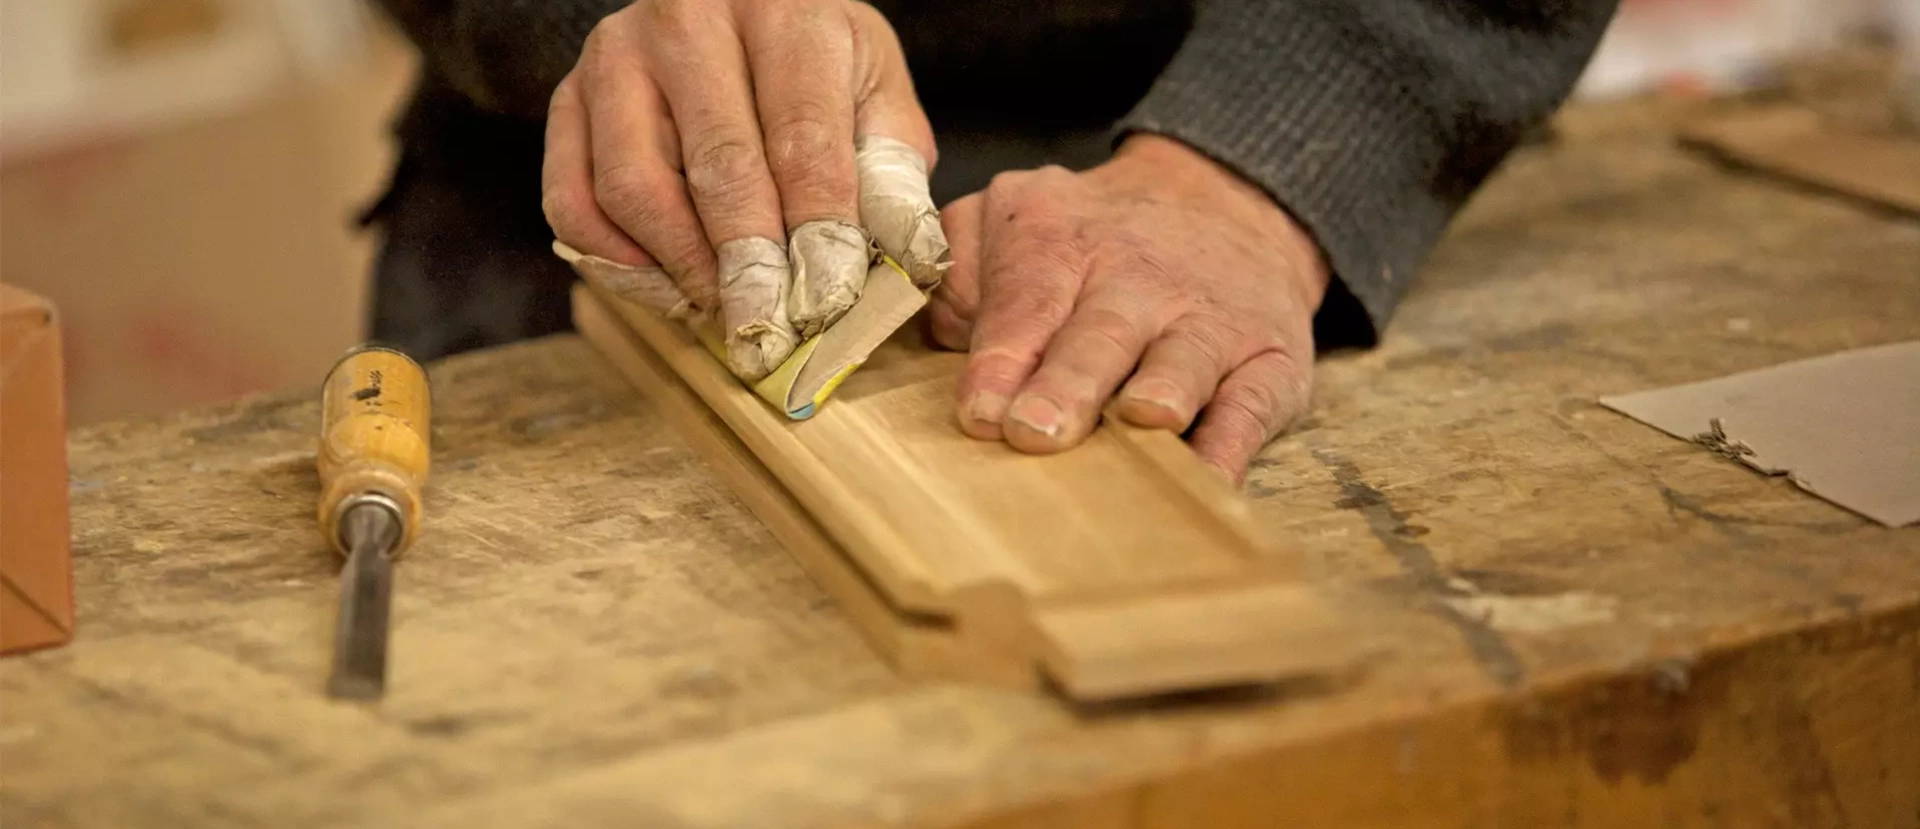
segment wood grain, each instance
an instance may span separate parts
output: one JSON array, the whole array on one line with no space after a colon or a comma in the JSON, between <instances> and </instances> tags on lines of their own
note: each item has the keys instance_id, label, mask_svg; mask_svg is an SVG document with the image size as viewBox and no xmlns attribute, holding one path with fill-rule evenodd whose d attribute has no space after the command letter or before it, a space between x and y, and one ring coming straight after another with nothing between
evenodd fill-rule
<instances>
[{"instance_id":1,"label":"wood grain","mask_svg":"<svg viewBox=\"0 0 1920 829\"><path fill-rule=\"evenodd\" d=\"M575 294L575 324L582 333L603 343L597 349L654 401L713 470L821 586L831 594L884 658L906 673L941 676L943 671L978 677L996 676L1009 684L1032 683L1036 678L1026 665L977 661L958 651L951 618L908 612L890 604L887 598L764 466L670 368L642 344L613 345L636 337L615 314L589 295Z\"/></svg>"},{"instance_id":2,"label":"wood grain","mask_svg":"<svg viewBox=\"0 0 1920 829\"><path fill-rule=\"evenodd\" d=\"M0 660L0 824L12 827L644 826L749 829L850 826L1184 829L1188 827L1916 827L1920 814L1920 542L1597 407L1594 398L1920 336L1920 226L1911 219L1720 168L1676 147L1664 128L1525 152L1505 167L1437 249L1379 349L1321 360L1312 417L1262 453L1247 480L1250 518L1261 537L1283 539L1308 578L1356 581L1386 612L1398 650L1352 677L1145 705L1073 706L1051 696L900 675L678 429L663 394L640 392L582 340L561 338L466 356L433 367L435 469L419 544L398 567L390 696L377 709L331 703L323 695L338 562L312 528L318 401L308 392L78 430L70 440L78 635L63 649Z\"/></svg>"},{"instance_id":3,"label":"wood grain","mask_svg":"<svg viewBox=\"0 0 1920 829\"><path fill-rule=\"evenodd\" d=\"M1203 509L1184 484L1190 472L1164 473L1161 462L1201 467L1172 434L1099 432L1082 450L1048 457L1022 455L1000 444L968 439L952 423L953 387L962 356L930 350L911 325L883 345L816 416L795 424L775 415L723 372L690 334L626 302L609 306L697 394L890 597L907 610L953 616L955 596L975 586L1009 584L1034 600L1104 588L1113 589L1243 575L1263 562L1246 524L1215 520L1231 509ZM1161 455L1130 451L1128 443L1158 441L1176 451ZM1220 486L1213 495L1222 501L1239 497Z\"/></svg>"},{"instance_id":4,"label":"wood grain","mask_svg":"<svg viewBox=\"0 0 1920 829\"><path fill-rule=\"evenodd\" d=\"M574 294L578 330L638 385L674 399L668 410L742 497L781 537L897 665L938 675L1030 688L1047 685L1083 701L1272 682L1304 676L1344 674L1390 646L1366 616L1343 616L1280 555L1260 557L1242 498L1209 472L1173 434L1107 424L1075 452L1043 458L1017 456L1002 445L971 442L949 420L953 356L924 347L911 331L886 343L844 392L806 422L790 422L744 391L686 332L640 307L580 286ZM925 581L899 582L906 573L932 573ZM963 451L973 462L950 466Z\"/></svg>"}]
</instances>

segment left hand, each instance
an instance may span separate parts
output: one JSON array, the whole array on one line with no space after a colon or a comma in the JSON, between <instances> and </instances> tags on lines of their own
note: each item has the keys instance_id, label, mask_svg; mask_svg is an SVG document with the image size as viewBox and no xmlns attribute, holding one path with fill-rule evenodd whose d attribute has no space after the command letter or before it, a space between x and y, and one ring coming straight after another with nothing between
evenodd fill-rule
<instances>
[{"instance_id":1,"label":"left hand","mask_svg":"<svg viewBox=\"0 0 1920 829\"><path fill-rule=\"evenodd\" d=\"M1154 135L1135 135L1105 164L1079 175L1057 168L1000 174L987 189L954 202L942 214L955 261L930 310L934 337L945 347L972 351L960 381L957 408L962 430L979 439L1003 439L1017 449L1038 454L1063 450L1085 440L1107 408L1133 424L1187 433L1198 456L1237 483L1260 448L1308 408L1314 354L1311 321L1328 287L1328 267L1307 233L1264 192L1182 143Z\"/></svg>"}]
</instances>

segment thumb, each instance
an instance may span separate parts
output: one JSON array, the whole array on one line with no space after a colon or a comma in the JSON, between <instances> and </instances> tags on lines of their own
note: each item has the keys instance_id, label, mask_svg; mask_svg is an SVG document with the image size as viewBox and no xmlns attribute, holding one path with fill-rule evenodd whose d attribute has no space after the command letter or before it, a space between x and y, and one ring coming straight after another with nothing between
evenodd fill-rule
<instances>
[{"instance_id":1,"label":"thumb","mask_svg":"<svg viewBox=\"0 0 1920 829\"><path fill-rule=\"evenodd\" d=\"M932 336L940 346L953 350L967 350L970 344L973 324L979 303L979 273L982 256L981 225L985 200L982 194L975 193L954 201L942 213L942 225L948 231L954 252L952 265L931 298L928 318Z\"/></svg>"}]
</instances>

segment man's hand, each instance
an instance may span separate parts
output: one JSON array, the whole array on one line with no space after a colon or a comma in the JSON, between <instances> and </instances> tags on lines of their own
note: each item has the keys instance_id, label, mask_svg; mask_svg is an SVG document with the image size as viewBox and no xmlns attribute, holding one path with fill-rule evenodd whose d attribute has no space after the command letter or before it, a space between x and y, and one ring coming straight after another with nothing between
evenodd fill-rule
<instances>
[{"instance_id":1,"label":"man's hand","mask_svg":"<svg viewBox=\"0 0 1920 829\"><path fill-rule=\"evenodd\" d=\"M1145 134L1129 139L1111 162L1080 175L1057 168L1002 174L987 189L951 204L943 215L956 260L932 307L932 328L942 346L972 351L959 385L958 414L962 429L978 439L1003 439L1024 452L1054 452L1073 446L1088 436L1111 399L1118 416L1140 426L1186 432L1199 456L1237 482L1256 453L1309 404L1313 355L1311 320L1328 287L1328 269L1308 235L1264 193L1181 143Z\"/></svg>"},{"instance_id":2,"label":"man's hand","mask_svg":"<svg viewBox=\"0 0 1920 829\"><path fill-rule=\"evenodd\" d=\"M729 368L748 380L761 378L786 359L798 342L838 320L863 289L869 261L868 234L925 286L939 279L948 264L947 246L926 183L935 152L929 122L918 105L897 39L883 17L867 4L847 0L642 0L604 19L593 31L574 70L559 84L550 106L543 177L545 213L559 240L586 254L641 268L640 275L610 288L670 316L718 311L727 334Z\"/></svg>"}]
</instances>

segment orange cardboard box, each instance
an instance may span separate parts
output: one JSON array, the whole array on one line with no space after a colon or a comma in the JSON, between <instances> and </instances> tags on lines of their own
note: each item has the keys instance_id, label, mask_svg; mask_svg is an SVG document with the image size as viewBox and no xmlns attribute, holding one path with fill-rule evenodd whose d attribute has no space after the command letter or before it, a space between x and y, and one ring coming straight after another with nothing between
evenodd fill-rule
<instances>
[{"instance_id":1,"label":"orange cardboard box","mask_svg":"<svg viewBox=\"0 0 1920 829\"><path fill-rule=\"evenodd\" d=\"M0 653L64 644L72 636L74 616L69 542L68 477L60 331L53 306L40 296L0 283Z\"/></svg>"}]
</instances>

